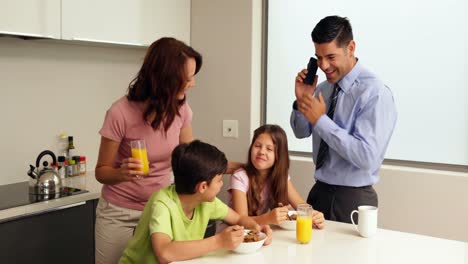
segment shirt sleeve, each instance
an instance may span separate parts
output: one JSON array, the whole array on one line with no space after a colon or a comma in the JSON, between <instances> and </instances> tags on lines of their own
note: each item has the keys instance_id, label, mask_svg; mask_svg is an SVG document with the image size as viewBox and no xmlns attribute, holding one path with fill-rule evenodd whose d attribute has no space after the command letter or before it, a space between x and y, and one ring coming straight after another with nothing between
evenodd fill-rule
<instances>
[{"instance_id":1,"label":"shirt sleeve","mask_svg":"<svg viewBox=\"0 0 468 264\"><path fill-rule=\"evenodd\" d=\"M247 193L249 186L249 180L247 175L245 171L243 170L239 170L232 174L230 180L230 186L228 187L228 191L232 189L234 189Z\"/></svg>"},{"instance_id":2,"label":"shirt sleeve","mask_svg":"<svg viewBox=\"0 0 468 264\"><path fill-rule=\"evenodd\" d=\"M210 219L217 220L221 220L225 218L227 216L229 207L220 200L221 199L215 198L213 205L213 209Z\"/></svg>"},{"instance_id":3,"label":"shirt sleeve","mask_svg":"<svg viewBox=\"0 0 468 264\"><path fill-rule=\"evenodd\" d=\"M102 136L117 142L121 142L125 135L125 119L122 112L118 108L116 105L113 105L106 113L102 128L99 132L101 136Z\"/></svg>"},{"instance_id":4,"label":"shirt sleeve","mask_svg":"<svg viewBox=\"0 0 468 264\"><path fill-rule=\"evenodd\" d=\"M163 233L168 235L171 239L172 241L173 237L173 236L170 211L164 203L160 202L156 202L152 207L151 212L151 217L149 223L149 227L150 235L154 233Z\"/></svg>"},{"instance_id":5,"label":"shirt sleeve","mask_svg":"<svg viewBox=\"0 0 468 264\"><path fill-rule=\"evenodd\" d=\"M290 124L296 138L304 138L309 137L312 133L312 126L302 113L298 111L293 109L291 113L290 120Z\"/></svg>"}]
</instances>

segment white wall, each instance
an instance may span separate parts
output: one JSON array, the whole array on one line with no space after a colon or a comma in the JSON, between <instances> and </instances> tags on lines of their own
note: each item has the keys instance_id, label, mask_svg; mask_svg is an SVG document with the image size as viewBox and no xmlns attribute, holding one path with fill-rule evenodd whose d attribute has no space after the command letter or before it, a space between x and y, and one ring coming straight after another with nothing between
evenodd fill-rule
<instances>
[{"instance_id":1,"label":"white wall","mask_svg":"<svg viewBox=\"0 0 468 264\"><path fill-rule=\"evenodd\" d=\"M78 153L87 157L88 169L94 170L100 139L99 132L106 110L114 100L125 94L128 84L139 69L145 50L140 48L82 46L44 41L15 39L2 37L0 41L0 118L1 122L0 137L0 166L2 170L0 177L0 185L28 180L27 172L29 164L35 164L36 157L42 150L49 149L56 151L58 134L62 131L74 136L75 147Z\"/></svg>"},{"instance_id":2,"label":"white wall","mask_svg":"<svg viewBox=\"0 0 468 264\"><path fill-rule=\"evenodd\" d=\"M252 95L261 90L256 84L251 83L255 65L250 63L258 56L252 43L252 33L259 15L256 7L257 1L243 0L239 1L219 0L198 0L192 2L192 45L204 55L205 63L197 79L197 86L190 96L190 100L194 113L194 131L197 136L220 147L231 159L245 161L251 131L257 127L256 123L250 124L251 120L258 117L258 111L250 101L261 102ZM380 181L375 187L379 195L379 227L452 239L468 241L468 201L468 173L456 173L440 170L431 170L406 167L384 165L380 172ZM313 175L314 166L311 159L292 157L291 175L301 194L305 197L313 183ZM221 133L222 119L239 119L239 138L235 140L222 138ZM225 194L219 195L224 198Z\"/></svg>"},{"instance_id":3,"label":"white wall","mask_svg":"<svg viewBox=\"0 0 468 264\"><path fill-rule=\"evenodd\" d=\"M225 152L229 160L246 162L246 154L250 141L252 127L259 127L260 113L260 95L261 81L260 77L261 63L260 59L261 47L261 0L241 0L237 1L225 0L197 0L192 2L191 25L191 43L193 47L202 53L204 61L203 67L197 77L197 85L188 96L194 113L193 122L194 136L213 144ZM233 119L239 121L239 138L222 138L222 119ZM224 197L224 192L219 196Z\"/></svg>"}]
</instances>

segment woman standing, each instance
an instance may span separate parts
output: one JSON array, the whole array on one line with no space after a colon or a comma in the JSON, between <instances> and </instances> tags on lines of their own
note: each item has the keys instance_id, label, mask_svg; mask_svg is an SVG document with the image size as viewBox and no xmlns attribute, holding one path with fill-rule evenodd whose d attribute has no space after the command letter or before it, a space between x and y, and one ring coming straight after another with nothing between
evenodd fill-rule
<instances>
[{"instance_id":1,"label":"woman standing","mask_svg":"<svg viewBox=\"0 0 468 264\"><path fill-rule=\"evenodd\" d=\"M96 263L117 263L137 224L145 204L153 192L171 184L171 152L179 143L187 143L193 140L191 121L192 121L192 111L186 100L186 92L195 85L195 77L202 65L202 56L196 51L182 42L172 38L160 38L149 47L140 71L130 84L127 95L114 102L107 112L103 125L100 131L101 141L96 169L96 179L103 184L102 195L97 206L95 235L96 241ZM141 165L140 160L131 158L130 140L145 139L149 163L149 174L141 178Z\"/></svg>"}]
</instances>

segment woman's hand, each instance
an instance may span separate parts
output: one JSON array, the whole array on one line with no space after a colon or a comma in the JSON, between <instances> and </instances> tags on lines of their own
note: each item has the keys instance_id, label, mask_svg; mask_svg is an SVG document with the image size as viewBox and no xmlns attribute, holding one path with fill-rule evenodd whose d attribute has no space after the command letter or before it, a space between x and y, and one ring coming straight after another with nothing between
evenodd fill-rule
<instances>
[{"instance_id":1,"label":"woman's hand","mask_svg":"<svg viewBox=\"0 0 468 264\"><path fill-rule=\"evenodd\" d=\"M141 161L137 159L133 158L128 158L123 160L119 167L115 167L115 162L117 155L121 142L114 141L105 137L101 137L101 142L99 150L99 154L96 166L95 173L96 178L100 183L110 185L117 184L121 182L130 181L138 179L137 175L142 175L141 171L142 165Z\"/></svg>"},{"instance_id":2,"label":"woman's hand","mask_svg":"<svg viewBox=\"0 0 468 264\"><path fill-rule=\"evenodd\" d=\"M325 219L323 213L319 212L320 211L313 210L312 214L312 218L313 226L314 227L318 229L323 229L325 225Z\"/></svg>"},{"instance_id":3,"label":"woman's hand","mask_svg":"<svg viewBox=\"0 0 468 264\"><path fill-rule=\"evenodd\" d=\"M123 159L119 169L118 168L119 174L119 181L123 182L124 181L130 181L138 179L142 176L142 164L140 160L138 159L133 158L129 158Z\"/></svg>"}]
</instances>

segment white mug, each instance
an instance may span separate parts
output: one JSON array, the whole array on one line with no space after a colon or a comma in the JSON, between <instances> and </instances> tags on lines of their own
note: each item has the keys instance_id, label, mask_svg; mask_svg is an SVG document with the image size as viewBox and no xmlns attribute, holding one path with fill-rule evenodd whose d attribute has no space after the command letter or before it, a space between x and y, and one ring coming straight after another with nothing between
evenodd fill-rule
<instances>
[{"instance_id":1,"label":"white mug","mask_svg":"<svg viewBox=\"0 0 468 264\"><path fill-rule=\"evenodd\" d=\"M353 224L356 229L362 237L370 237L374 235L376 233L377 229L377 222L378 208L373 206L362 205L364 206L358 206L358 210L353 210L350 215L352 224ZM358 224L356 228L356 225L353 219L353 215L354 213L358 213Z\"/></svg>"}]
</instances>

